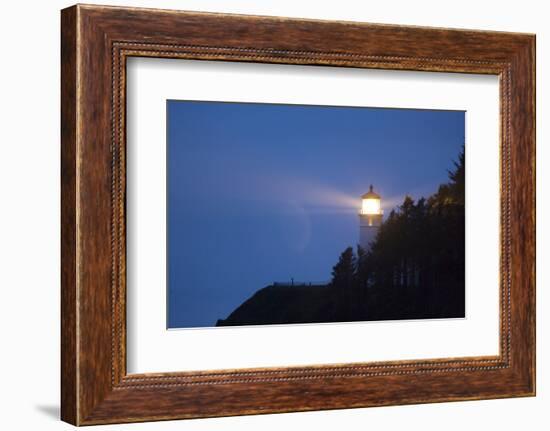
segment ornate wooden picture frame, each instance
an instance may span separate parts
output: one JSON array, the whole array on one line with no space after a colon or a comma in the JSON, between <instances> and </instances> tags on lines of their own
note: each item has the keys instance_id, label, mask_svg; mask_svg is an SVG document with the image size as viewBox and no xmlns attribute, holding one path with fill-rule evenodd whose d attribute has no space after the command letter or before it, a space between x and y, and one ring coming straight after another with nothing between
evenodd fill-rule
<instances>
[{"instance_id":1,"label":"ornate wooden picture frame","mask_svg":"<svg viewBox=\"0 0 550 431\"><path fill-rule=\"evenodd\" d=\"M528 396L535 395L535 35L338 22L80 5L62 11L61 45L62 53L62 135L62 237L61 414L63 421L80 425L206 417ZM500 219L500 354L496 356L270 368L212 370L129 375L126 370L126 293L125 220L126 166L126 60L133 56L360 68L490 74L500 77L500 166L501 172Z\"/></svg>"}]
</instances>

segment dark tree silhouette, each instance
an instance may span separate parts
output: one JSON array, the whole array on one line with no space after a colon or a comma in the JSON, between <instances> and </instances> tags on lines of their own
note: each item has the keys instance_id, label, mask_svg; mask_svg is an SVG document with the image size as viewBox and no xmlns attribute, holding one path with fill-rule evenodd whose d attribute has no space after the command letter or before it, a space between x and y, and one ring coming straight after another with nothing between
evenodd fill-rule
<instances>
[{"instance_id":1,"label":"dark tree silhouette","mask_svg":"<svg viewBox=\"0 0 550 431\"><path fill-rule=\"evenodd\" d=\"M318 322L330 322L463 317L465 309L465 155L463 147L452 170L448 171L448 182L439 186L438 191L426 199L421 198L416 201L407 195L401 205L391 211L381 227L368 253L358 245L356 254L351 246L343 251L332 271L332 280L330 284L302 288L269 286L260 290L231 314L227 319L218 321L219 325Z\"/></svg>"},{"instance_id":2,"label":"dark tree silhouette","mask_svg":"<svg viewBox=\"0 0 550 431\"><path fill-rule=\"evenodd\" d=\"M415 202L411 197L407 196L401 205L390 213L388 218L382 225L367 257L364 259L368 268L362 270L363 274L367 274L367 285L372 285L378 292L377 299L399 304L408 298L409 315L437 315L443 317L464 316L465 248L465 156L463 148L452 170L448 172L449 182L439 186L438 191L427 199L422 198ZM358 274L358 278L365 284L363 277Z\"/></svg>"},{"instance_id":3,"label":"dark tree silhouette","mask_svg":"<svg viewBox=\"0 0 550 431\"><path fill-rule=\"evenodd\" d=\"M372 275L372 264L370 256L360 245L357 245L357 249L356 270L355 277L356 275L356 283L358 287L362 288L366 288L369 284L369 280Z\"/></svg>"},{"instance_id":4,"label":"dark tree silhouette","mask_svg":"<svg viewBox=\"0 0 550 431\"><path fill-rule=\"evenodd\" d=\"M356 266L356 259L352 248L348 247L341 254L338 263L333 267L332 274L332 285L343 288L349 288L353 286L355 280Z\"/></svg>"}]
</instances>

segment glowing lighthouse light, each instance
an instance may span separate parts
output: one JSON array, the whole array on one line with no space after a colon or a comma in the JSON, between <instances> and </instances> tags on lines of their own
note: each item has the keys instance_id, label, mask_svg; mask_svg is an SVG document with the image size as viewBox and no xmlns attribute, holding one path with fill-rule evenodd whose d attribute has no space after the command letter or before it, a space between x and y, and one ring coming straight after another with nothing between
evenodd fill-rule
<instances>
[{"instance_id":1,"label":"glowing lighthouse light","mask_svg":"<svg viewBox=\"0 0 550 431\"><path fill-rule=\"evenodd\" d=\"M370 215L374 215L381 214L380 203L380 196L373 192L373 188L371 184L368 194L367 193L362 196L362 203L361 214Z\"/></svg>"},{"instance_id":2,"label":"glowing lighthouse light","mask_svg":"<svg viewBox=\"0 0 550 431\"><path fill-rule=\"evenodd\" d=\"M370 199L363 199L362 202L362 206L361 213L364 214L368 215L379 214L380 212L380 200L378 199L374 199L368 198Z\"/></svg>"},{"instance_id":3,"label":"glowing lighthouse light","mask_svg":"<svg viewBox=\"0 0 550 431\"><path fill-rule=\"evenodd\" d=\"M361 208L359 212L360 226L360 232L359 245L367 252L370 248L372 243L375 239L382 221L383 213L381 209L381 199L379 195L373 191L373 186L371 185L368 192L361 196Z\"/></svg>"}]
</instances>

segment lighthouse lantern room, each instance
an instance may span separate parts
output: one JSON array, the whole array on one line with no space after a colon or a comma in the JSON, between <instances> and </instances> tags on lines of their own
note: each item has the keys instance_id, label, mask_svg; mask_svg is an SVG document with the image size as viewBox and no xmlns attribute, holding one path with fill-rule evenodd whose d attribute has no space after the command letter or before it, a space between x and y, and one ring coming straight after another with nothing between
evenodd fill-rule
<instances>
[{"instance_id":1,"label":"lighthouse lantern room","mask_svg":"<svg viewBox=\"0 0 550 431\"><path fill-rule=\"evenodd\" d=\"M381 199L379 195L373 191L373 187L371 184L368 192L361 196L361 208L359 212L360 226L359 244L364 251L369 251L372 243L376 237L379 228L382 222L383 212L381 209Z\"/></svg>"}]
</instances>

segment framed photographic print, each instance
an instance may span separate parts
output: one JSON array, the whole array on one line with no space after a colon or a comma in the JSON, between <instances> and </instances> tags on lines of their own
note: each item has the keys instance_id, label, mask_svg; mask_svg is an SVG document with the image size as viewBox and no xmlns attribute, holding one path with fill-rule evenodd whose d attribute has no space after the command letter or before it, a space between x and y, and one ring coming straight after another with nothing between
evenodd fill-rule
<instances>
[{"instance_id":1,"label":"framed photographic print","mask_svg":"<svg viewBox=\"0 0 550 431\"><path fill-rule=\"evenodd\" d=\"M81 425L527 396L535 395L535 39L534 35L81 5L62 10L62 420Z\"/></svg>"}]
</instances>

